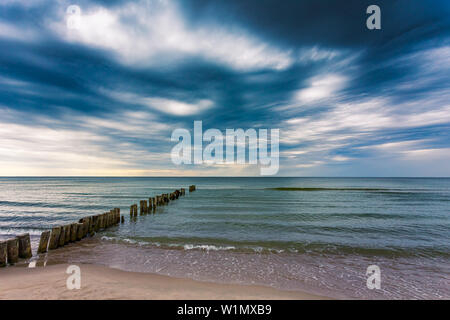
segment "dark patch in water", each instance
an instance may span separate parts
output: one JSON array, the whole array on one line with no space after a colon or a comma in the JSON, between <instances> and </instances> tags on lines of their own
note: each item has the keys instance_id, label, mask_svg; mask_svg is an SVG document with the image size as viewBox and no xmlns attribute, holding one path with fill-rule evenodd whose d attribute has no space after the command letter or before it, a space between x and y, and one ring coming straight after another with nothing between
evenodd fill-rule
<instances>
[{"instance_id":1,"label":"dark patch in water","mask_svg":"<svg viewBox=\"0 0 450 320\"><path fill-rule=\"evenodd\" d=\"M297 187L279 187L275 188L265 188L268 190L289 191L388 191L392 189L376 188L317 188Z\"/></svg>"}]
</instances>

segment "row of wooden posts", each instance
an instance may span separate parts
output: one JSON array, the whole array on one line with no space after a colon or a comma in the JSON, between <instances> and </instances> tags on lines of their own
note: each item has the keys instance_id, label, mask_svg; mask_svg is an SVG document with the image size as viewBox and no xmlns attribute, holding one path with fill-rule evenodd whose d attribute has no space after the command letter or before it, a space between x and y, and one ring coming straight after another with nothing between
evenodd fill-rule
<instances>
[{"instance_id":1,"label":"row of wooden posts","mask_svg":"<svg viewBox=\"0 0 450 320\"><path fill-rule=\"evenodd\" d=\"M14 264L18 262L19 258L23 258L26 259L31 258L32 254L31 249L31 244L29 232L25 234L22 234L15 237L15 238L4 241L0 241L0 267L4 267L7 263Z\"/></svg>"},{"instance_id":2,"label":"row of wooden posts","mask_svg":"<svg viewBox=\"0 0 450 320\"><path fill-rule=\"evenodd\" d=\"M52 250L63 246L72 242L78 241L103 229L116 225L120 222L120 208L115 208L106 213L87 217L81 219L76 223L55 227L50 231L46 231L42 232L37 253L44 253L48 250ZM30 235L27 233L5 241L0 242L0 267L5 266L6 263L11 264L17 263L19 258L27 259L32 257Z\"/></svg>"},{"instance_id":3,"label":"row of wooden posts","mask_svg":"<svg viewBox=\"0 0 450 320\"><path fill-rule=\"evenodd\" d=\"M178 199L181 196L185 196L185 188L180 188L169 194L166 193L149 198L149 200L141 200L139 208L139 215L144 215L149 213L153 210L155 210L157 206L161 206L167 204L171 201ZM130 217L136 217L138 214L138 204L134 204L130 206Z\"/></svg>"},{"instance_id":4,"label":"row of wooden posts","mask_svg":"<svg viewBox=\"0 0 450 320\"><path fill-rule=\"evenodd\" d=\"M55 227L50 231L46 231L42 232L37 253L45 253L49 250L53 250L73 242L78 241L88 236L91 236L100 231L120 223L124 223L124 216L120 216L120 208L115 208L106 213L86 217L81 219L76 223ZM0 267L4 267L7 264L14 264L18 262L19 258L27 259L32 257L30 235L26 233L16 236L15 238L4 241L0 241ZM185 189L182 188L169 194L163 194L149 199L149 201L145 200L140 201L140 215L148 214L158 206L164 205L173 200L185 195ZM136 217L138 210L137 204L133 204L130 208L130 217ZM195 191L195 184L188 187L190 192Z\"/></svg>"}]
</instances>

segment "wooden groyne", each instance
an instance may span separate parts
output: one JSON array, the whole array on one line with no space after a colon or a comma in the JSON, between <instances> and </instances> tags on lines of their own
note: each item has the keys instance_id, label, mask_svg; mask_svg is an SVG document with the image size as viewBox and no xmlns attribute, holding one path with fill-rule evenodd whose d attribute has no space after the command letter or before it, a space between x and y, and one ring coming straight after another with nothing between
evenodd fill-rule
<instances>
[{"instance_id":1,"label":"wooden groyne","mask_svg":"<svg viewBox=\"0 0 450 320\"><path fill-rule=\"evenodd\" d=\"M50 231L46 231L42 232L37 253L43 253L47 252L47 248L50 237ZM70 239L72 242L72 232L70 235ZM71 226L72 228L72 225Z\"/></svg>"},{"instance_id":2,"label":"wooden groyne","mask_svg":"<svg viewBox=\"0 0 450 320\"><path fill-rule=\"evenodd\" d=\"M17 237L16 238L10 239L6 241L7 247L7 259L9 264L14 264L18 262L19 254L19 241Z\"/></svg>"},{"instance_id":3,"label":"wooden groyne","mask_svg":"<svg viewBox=\"0 0 450 320\"><path fill-rule=\"evenodd\" d=\"M41 235L37 252L39 254L45 253L49 250L53 250L83 239L96 233L125 222L125 217L120 214L120 208L115 208L105 213L81 218L78 222L60 226L53 227L51 231L49 230L43 231ZM8 264L16 264L20 259L27 259L32 257L30 235L27 233L5 241L0 241L0 267L4 267ZM130 218L136 218L138 215L138 210L140 215L146 215L154 212L158 206L163 206L185 195L185 189L182 188L170 193L166 193L148 198L148 200L140 200L140 206L134 204L130 206ZM195 186L189 186L189 192L195 191Z\"/></svg>"},{"instance_id":4,"label":"wooden groyne","mask_svg":"<svg viewBox=\"0 0 450 320\"><path fill-rule=\"evenodd\" d=\"M99 232L124 223L126 218L120 214L120 208L115 208L105 213L81 218L78 222L54 227L50 230L42 231L37 252L39 254L43 254L74 242L79 241L89 236L92 236ZM30 235L26 233L4 241L0 241L0 267L5 267L8 263L12 265L18 262L19 258L24 259L28 259L32 257ZM166 193L148 198L148 200L140 200L140 206L133 204L130 207L130 219L136 219L139 210L139 215L147 215L154 212L158 206L163 206L185 195L185 189L182 188L170 193ZM195 184L188 187L190 193L196 190Z\"/></svg>"},{"instance_id":5,"label":"wooden groyne","mask_svg":"<svg viewBox=\"0 0 450 320\"><path fill-rule=\"evenodd\" d=\"M7 263L7 245L6 241L2 241L1 243L0 241L0 267L5 267Z\"/></svg>"},{"instance_id":6,"label":"wooden groyne","mask_svg":"<svg viewBox=\"0 0 450 320\"><path fill-rule=\"evenodd\" d=\"M31 242L29 233L25 233L18 236L17 236L19 244L18 249L18 254L19 258L25 259L32 258Z\"/></svg>"}]
</instances>

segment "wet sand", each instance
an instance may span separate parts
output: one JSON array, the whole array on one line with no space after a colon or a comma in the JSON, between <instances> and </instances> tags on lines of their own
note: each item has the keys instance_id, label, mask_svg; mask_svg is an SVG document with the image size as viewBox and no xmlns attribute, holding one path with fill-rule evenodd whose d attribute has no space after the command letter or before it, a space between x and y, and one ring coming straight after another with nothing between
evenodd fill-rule
<instances>
[{"instance_id":1,"label":"wet sand","mask_svg":"<svg viewBox=\"0 0 450 320\"><path fill-rule=\"evenodd\" d=\"M70 275L65 273L69 264L59 264L42 267L31 268L17 267L8 267L0 270L0 299L41 300L63 299L68 300L82 300L86 299L103 300L117 299L124 300L147 300L186 299L195 300L210 299L214 300L229 299L265 299L269 300L286 299L313 300L328 298L295 291L284 291L262 286L210 283L146 273L129 272L96 265L79 264L81 271L81 289L68 290L66 282Z\"/></svg>"}]
</instances>

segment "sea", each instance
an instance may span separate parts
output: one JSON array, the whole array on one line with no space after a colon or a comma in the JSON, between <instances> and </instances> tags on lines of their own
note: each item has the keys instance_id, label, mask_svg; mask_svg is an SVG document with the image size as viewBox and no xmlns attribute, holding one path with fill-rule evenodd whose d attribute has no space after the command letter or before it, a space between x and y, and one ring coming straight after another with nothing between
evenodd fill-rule
<instances>
[{"instance_id":1,"label":"sea","mask_svg":"<svg viewBox=\"0 0 450 320\"><path fill-rule=\"evenodd\" d=\"M338 299L450 299L450 178L352 178L224 177L0 177L0 241L25 232L30 234L34 256L30 261L22 262L23 266L47 265L47 263L85 263L102 265L127 271L152 273L209 282L263 285L283 290L300 291ZM115 207L120 208L125 222L80 241L41 255L36 254L40 233L55 226L75 222L84 217L106 212ZM147 214L130 219L130 205L162 193L168 193L181 188L188 189L189 185L196 185L196 190ZM372 266L379 268L379 288L373 287Z\"/></svg>"}]
</instances>

